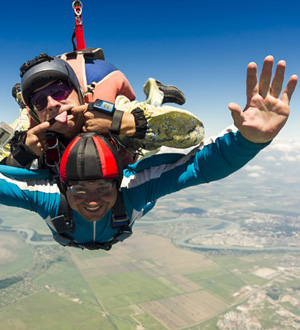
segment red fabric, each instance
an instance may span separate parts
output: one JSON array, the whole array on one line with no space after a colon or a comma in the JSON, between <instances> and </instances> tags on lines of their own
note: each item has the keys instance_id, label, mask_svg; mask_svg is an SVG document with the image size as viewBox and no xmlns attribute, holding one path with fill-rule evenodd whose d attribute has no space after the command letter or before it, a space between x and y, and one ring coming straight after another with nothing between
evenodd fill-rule
<instances>
[{"instance_id":1,"label":"red fabric","mask_svg":"<svg viewBox=\"0 0 300 330\"><path fill-rule=\"evenodd\" d=\"M77 141L81 139L81 137L76 137L69 145L66 149L62 157L60 164L60 175L62 180L65 181L67 180L66 169L66 167L69 155L74 146L76 145Z\"/></svg>"},{"instance_id":2,"label":"red fabric","mask_svg":"<svg viewBox=\"0 0 300 330\"><path fill-rule=\"evenodd\" d=\"M93 140L96 146L100 159L103 176L103 178L113 178L118 177L119 174L116 160L113 154L109 148L101 139L94 136Z\"/></svg>"},{"instance_id":3,"label":"red fabric","mask_svg":"<svg viewBox=\"0 0 300 330\"><path fill-rule=\"evenodd\" d=\"M75 7L75 29L76 45L76 49L79 50L86 48L85 45L83 29L82 22L82 15L79 15L77 14L81 12L81 7Z\"/></svg>"}]
</instances>

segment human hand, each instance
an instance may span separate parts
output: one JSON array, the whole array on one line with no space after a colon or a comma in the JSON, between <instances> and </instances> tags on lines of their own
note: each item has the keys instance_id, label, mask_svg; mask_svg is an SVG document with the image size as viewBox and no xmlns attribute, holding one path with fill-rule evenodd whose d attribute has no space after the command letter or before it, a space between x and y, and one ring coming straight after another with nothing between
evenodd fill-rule
<instances>
[{"instance_id":1,"label":"human hand","mask_svg":"<svg viewBox=\"0 0 300 330\"><path fill-rule=\"evenodd\" d=\"M79 106L74 107L71 111L74 117L79 115L84 117L84 124L82 128L82 132L95 132L99 134L108 134L112 123L112 117L103 113L98 111L88 111L88 104ZM134 116L130 113L124 112L122 118L120 132L122 135L133 136L135 133L135 120Z\"/></svg>"},{"instance_id":2,"label":"human hand","mask_svg":"<svg viewBox=\"0 0 300 330\"><path fill-rule=\"evenodd\" d=\"M84 123L82 128L83 132L95 132L99 134L107 134L109 133L109 129L111 125L112 119L110 116L97 111L88 111L87 106L88 108L88 104L84 104L86 105L83 105L72 108L71 112L74 116L83 116L84 120Z\"/></svg>"},{"instance_id":3,"label":"human hand","mask_svg":"<svg viewBox=\"0 0 300 330\"><path fill-rule=\"evenodd\" d=\"M296 86L298 77L294 75L291 76L283 92L281 93L286 65L285 61L278 62L275 74L271 84L272 70L274 59L272 56L267 56L264 61L262 70L259 81L257 77L257 65L253 62L249 63L247 70L247 80L246 84L247 90L247 104L242 112L240 106L235 103L231 103L227 106L231 112L235 125L246 139L255 143L265 143L271 141L280 131L287 121L289 114L289 105L291 98Z\"/></svg>"},{"instance_id":4,"label":"human hand","mask_svg":"<svg viewBox=\"0 0 300 330\"><path fill-rule=\"evenodd\" d=\"M27 131L27 135L25 141L26 146L35 154L38 156L42 155L48 148L48 145L46 137L46 130L50 127L50 123L48 122L44 122L32 128Z\"/></svg>"}]
</instances>

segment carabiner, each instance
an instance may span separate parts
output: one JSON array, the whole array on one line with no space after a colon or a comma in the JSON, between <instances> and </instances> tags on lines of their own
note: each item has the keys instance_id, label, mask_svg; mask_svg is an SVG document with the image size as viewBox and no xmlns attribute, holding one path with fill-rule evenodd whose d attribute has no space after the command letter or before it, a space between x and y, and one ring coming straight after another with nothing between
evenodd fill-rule
<instances>
[{"instance_id":1,"label":"carabiner","mask_svg":"<svg viewBox=\"0 0 300 330\"><path fill-rule=\"evenodd\" d=\"M80 16L82 13L83 4L82 3L80 0L76 0L72 3L72 7L74 10L75 15Z\"/></svg>"}]
</instances>

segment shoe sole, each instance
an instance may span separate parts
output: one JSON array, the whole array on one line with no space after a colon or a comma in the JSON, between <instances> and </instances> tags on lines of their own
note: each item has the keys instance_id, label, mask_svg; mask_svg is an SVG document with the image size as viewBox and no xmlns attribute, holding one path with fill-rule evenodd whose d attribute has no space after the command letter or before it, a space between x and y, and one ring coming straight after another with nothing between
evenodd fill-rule
<instances>
[{"instance_id":1,"label":"shoe sole","mask_svg":"<svg viewBox=\"0 0 300 330\"><path fill-rule=\"evenodd\" d=\"M200 144L204 138L204 127L201 121L191 113L185 110L181 110L173 107L165 106L157 108L147 104L143 103L145 105L144 114L148 122L149 128L144 139L138 141L136 138L134 142L138 142L138 146L147 150L153 150L163 146L175 148L188 148Z\"/></svg>"}]
</instances>

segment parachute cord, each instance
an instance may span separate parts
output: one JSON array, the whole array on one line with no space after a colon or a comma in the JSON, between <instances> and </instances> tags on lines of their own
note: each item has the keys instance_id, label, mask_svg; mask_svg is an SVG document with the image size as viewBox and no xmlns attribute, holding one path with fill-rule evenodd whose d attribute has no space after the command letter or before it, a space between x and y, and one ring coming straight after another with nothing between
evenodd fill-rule
<instances>
[{"instance_id":1,"label":"parachute cord","mask_svg":"<svg viewBox=\"0 0 300 330\"><path fill-rule=\"evenodd\" d=\"M75 49L75 45L73 42L74 50L80 50L86 48L85 45L83 29L82 20L82 11L83 5L81 1L79 0L75 0L72 4L72 8L74 9L75 19L75 29L74 33L75 33L77 47Z\"/></svg>"}]
</instances>

